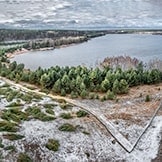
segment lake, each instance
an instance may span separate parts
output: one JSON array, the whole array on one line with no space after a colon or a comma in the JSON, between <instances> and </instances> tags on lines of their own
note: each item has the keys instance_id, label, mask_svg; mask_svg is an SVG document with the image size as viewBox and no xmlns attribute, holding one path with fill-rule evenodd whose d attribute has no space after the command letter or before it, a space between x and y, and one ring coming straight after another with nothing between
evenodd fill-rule
<instances>
[{"instance_id":1,"label":"lake","mask_svg":"<svg viewBox=\"0 0 162 162\"><path fill-rule=\"evenodd\" d=\"M29 68L33 70L38 68L40 66L43 68L47 68L58 65L61 66L70 66L85 65L89 67L93 67L107 57L110 56L128 55L139 59L145 62L155 58L162 59L162 35L137 34L108 34L108 35L92 39L90 41L75 45L72 45L68 47L51 50L43 51L30 51L24 54L18 55L11 59L11 61L16 61L19 63L24 63L26 68Z\"/></svg>"}]
</instances>

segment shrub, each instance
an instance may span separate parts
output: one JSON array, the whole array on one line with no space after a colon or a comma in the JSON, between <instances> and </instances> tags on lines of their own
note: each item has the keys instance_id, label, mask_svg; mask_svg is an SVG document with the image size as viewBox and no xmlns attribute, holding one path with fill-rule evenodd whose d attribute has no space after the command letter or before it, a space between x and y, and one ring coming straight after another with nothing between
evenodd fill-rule
<instances>
[{"instance_id":1,"label":"shrub","mask_svg":"<svg viewBox=\"0 0 162 162\"><path fill-rule=\"evenodd\" d=\"M56 99L57 102L61 103L65 103L67 102L63 99Z\"/></svg>"},{"instance_id":2,"label":"shrub","mask_svg":"<svg viewBox=\"0 0 162 162\"><path fill-rule=\"evenodd\" d=\"M13 141L14 140L18 140L24 138L24 136L19 134L6 134L2 136L5 137L3 138Z\"/></svg>"},{"instance_id":3,"label":"shrub","mask_svg":"<svg viewBox=\"0 0 162 162\"><path fill-rule=\"evenodd\" d=\"M63 113L59 116L62 117L64 119L71 119L72 117L70 113Z\"/></svg>"},{"instance_id":4,"label":"shrub","mask_svg":"<svg viewBox=\"0 0 162 162\"><path fill-rule=\"evenodd\" d=\"M115 96L114 92L113 92L109 90L107 93L107 99L112 100L116 99L115 98Z\"/></svg>"},{"instance_id":5,"label":"shrub","mask_svg":"<svg viewBox=\"0 0 162 162\"><path fill-rule=\"evenodd\" d=\"M73 99L78 97L78 93L73 91L70 93L71 98Z\"/></svg>"},{"instance_id":6,"label":"shrub","mask_svg":"<svg viewBox=\"0 0 162 162\"><path fill-rule=\"evenodd\" d=\"M78 110L80 111L76 112L77 117L84 117L88 115L88 113L87 112L83 110Z\"/></svg>"},{"instance_id":7,"label":"shrub","mask_svg":"<svg viewBox=\"0 0 162 162\"><path fill-rule=\"evenodd\" d=\"M55 114L53 110L49 108L47 110L46 108L46 113L53 115Z\"/></svg>"},{"instance_id":8,"label":"shrub","mask_svg":"<svg viewBox=\"0 0 162 162\"><path fill-rule=\"evenodd\" d=\"M76 129L77 128L72 125L68 123L66 123L62 125L59 127L60 132L61 131L65 131L72 132L76 130Z\"/></svg>"},{"instance_id":9,"label":"shrub","mask_svg":"<svg viewBox=\"0 0 162 162\"><path fill-rule=\"evenodd\" d=\"M12 145L8 146L7 146L3 149L5 150L16 151L16 147Z\"/></svg>"},{"instance_id":10,"label":"shrub","mask_svg":"<svg viewBox=\"0 0 162 162\"><path fill-rule=\"evenodd\" d=\"M50 139L48 139L48 141L46 145L46 149L47 148L50 150L54 151L58 151L60 145L58 140Z\"/></svg>"},{"instance_id":11,"label":"shrub","mask_svg":"<svg viewBox=\"0 0 162 162\"><path fill-rule=\"evenodd\" d=\"M61 91L60 95L62 96L66 96L66 91L63 89L61 89Z\"/></svg>"},{"instance_id":12,"label":"shrub","mask_svg":"<svg viewBox=\"0 0 162 162\"><path fill-rule=\"evenodd\" d=\"M46 115L45 113L41 112L40 108L36 107L28 107L26 110L26 111L28 114L29 115L35 119L37 119L43 121L50 121L55 119L55 117Z\"/></svg>"},{"instance_id":13,"label":"shrub","mask_svg":"<svg viewBox=\"0 0 162 162\"><path fill-rule=\"evenodd\" d=\"M51 116L44 115L44 117L38 119L45 122L46 121L51 121L57 119L55 117Z\"/></svg>"},{"instance_id":14,"label":"shrub","mask_svg":"<svg viewBox=\"0 0 162 162\"><path fill-rule=\"evenodd\" d=\"M20 153L17 159L17 162L33 162L33 161L28 155L24 153Z\"/></svg>"},{"instance_id":15,"label":"shrub","mask_svg":"<svg viewBox=\"0 0 162 162\"><path fill-rule=\"evenodd\" d=\"M105 95L101 97L100 98L101 103L102 102L106 100L107 99Z\"/></svg>"},{"instance_id":16,"label":"shrub","mask_svg":"<svg viewBox=\"0 0 162 162\"><path fill-rule=\"evenodd\" d=\"M86 135L90 135L90 133L86 131L81 132Z\"/></svg>"},{"instance_id":17,"label":"shrub","mask_svg":"<svg viewBox=\"0 0 162 162\"><path fill-rule=\"evenodd\" d=\"M149 102L151 100L149 95L146 95L145 102Z\"/></svg>"},{"instance_id":18,"label":"shrub","mask_svg":"<svg viewBox=\"0 0 162 162\"><path fill-rule=\"evenodd\" d=\"M17 130L17 124L6 121L0 121L0 131L14 132L18 131Z\"/></svg>"},{"instance_id":19,"label":"shrub","mask_svg":"<svg viewBox=\"0 0 162 162\"><path fill-rule=\"evenodd\" d=\"M3 148L4 146L2 143L2 139L0 137L0 148Z\"/></svg>"},{"instance_id":20,"label":"shrub","mask_svg":"<svg viewBox=\"0 0 162 162\"><path fill-rule=\"evenodd\" d=\"M46 108L51 109L56 106L58 105L54 104L47 104L49 103L42 105Z\"/></svg>"},{"instance_id":21,"label":"shrub","mask_svg":"<svg viewBox=\"0 0 162 162\"><path fill-rule=\"evenodd\" d=\"M60 108L65 109L72 108L72 105L67 103L61 103L60 106Z\"/></svg>"},{"instance_id":22,"label":"shrub","mask_svg":"<svg viewBox=\"0 0 162 162\"><path fill-rule=\"evenodd\" d=\"M6 106L7 107L16 107L23 106L23 104L15 102L12 102L12 103Z\"/></svg>"},{"instance_id":23,"label":"shrub","mask_svg":"<svg viewBox=\"0 0 162 162\"><path fill-rule=\"evenodd\" d=\"M28 115L26 113L22 112L21 112L19 108L10 108L12 109L4 110L3 111L1 117L1 118L9 121L12 120L16 122L19 122L23 120L27 120L28 119Z\"/></svg>"},{"instance_id":24,"label":"shrub","mask_svg":"<svg viewBox=\"0 0 162 162\"><path fill-rule=\"evenodd\" d=\"M94 93L90 93L89 95L89 99L94 99L95 98L95 94Z\"/></svg>"},{"instance_id":25,"label":"shrub","mask_svg":"<svg viewBox=\"0 0 162 162\"><path fill-rule=\"evenodd\" d=\"M84 99L87 97L88 93L86 90L82 90L82 92L80 94L81 98Z\"/></svg>"}]
</instances>

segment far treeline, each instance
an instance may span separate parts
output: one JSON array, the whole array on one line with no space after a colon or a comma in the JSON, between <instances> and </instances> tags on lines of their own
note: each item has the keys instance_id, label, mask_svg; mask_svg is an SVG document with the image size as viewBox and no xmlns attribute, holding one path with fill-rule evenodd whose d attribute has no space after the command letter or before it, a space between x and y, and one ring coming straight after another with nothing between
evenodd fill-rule
<instances>
[{"instance_id":1,"label":"far treeline","mask_svg":"<svg viewBox=\"0 0 162 162\"><path fill-rule=\"evenodd\" d=\"M24 48L28 50L34 49L47 48L53 49L59 47L63 45L69 45L75 43L81 43L87 41L92 38L102 36L106 34L122 34L143 33L148 33L148 32L152 34L161 34L162 32L161 30L137 30L133 29L117 30L104 30L100 31L96 30L89 31L91 30L86 31L76 30L37 30L17 29L0 29L0 46L6 46L8 49L8 45L9 46L13 48L9 48L9 52L13 52L16 50L20 50Z\"/></svg>"},{"instance_id":2,"label":"far treeline","mask_svg":"<svg viewBox=\"0 0 162 162\"><path fill-rule=\"evenodd\" d=\"M7 46L9 45L13 47L8 49L11 50L8 52L13 52L18 49L19 50L21 50L23 48L30 50L32 49L49 48L49 47L52 48L60 47L62 45L68 45L74 43L79 43L87 41L92 38L95 37L101 36L106 34L106 31L89 31L69 30L24 30L4 29L0 29L0 45Z\"/></svg>"},{"instance_id":3,"label":"far treeline","mask_svg":"<svg viewBox=\"0 0 162 162\"><path fill-rule=\"evenodd\" d=\"M113 69L109 67L95 68L88 68L83 66L71 67L65 66L67 67L60 67L58 66L47 69L42 69L40 66L36 71L24 70L24 64L17 64L15 61L11 63L6 59L4 55L5 54L4 50L1 50L0 73L0 75L9 79L14 80L17 82L22 81L40 86L43 90L64 96L68 95L74 98L80 97L85 98L89 98L93 99L94 98L98 99L101 96L103 100L108 99L115 99L115 94L123 94L128 93L129 87L145 84L154 84L162 82L162 72L158 69L154 69L148 70L144 69L143 64L139 63L136 68L127 70L122 70L121 68L117 68ZM104 94L102 95L97 95L99 94Z\"/></svg>"}]
</instances>

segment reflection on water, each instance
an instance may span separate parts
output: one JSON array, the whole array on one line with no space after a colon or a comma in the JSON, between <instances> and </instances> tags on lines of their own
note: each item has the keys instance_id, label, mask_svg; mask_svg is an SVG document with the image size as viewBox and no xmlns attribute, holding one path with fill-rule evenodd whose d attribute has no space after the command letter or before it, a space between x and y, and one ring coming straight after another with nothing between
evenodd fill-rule
<instances>
[{"instance_id":1,"label":"reflection on water","mask_svg":"<svg viewBox=\"0 0 162 162\"><path fill-rule=\"evenodd\" d=\"M64 48L46 51L40 51L30 52L20 55L14 56L16 57L11 60L15 60L20 63L24 63L26 68L36 69L40 66L44 68L48 68L49 67L58 65L61 66L67 66L65 65L71 66L84 65L94 67L97 63L101 61L106 57L108 56L127 55L138 58L144 61L147 61L154 58L162 59L162 36L158 35L126 34L121 35L119 34L113 34L115 35L110 34L105 36L96 38L84 43L79 44Z\"/></svg>"}]
</instances>

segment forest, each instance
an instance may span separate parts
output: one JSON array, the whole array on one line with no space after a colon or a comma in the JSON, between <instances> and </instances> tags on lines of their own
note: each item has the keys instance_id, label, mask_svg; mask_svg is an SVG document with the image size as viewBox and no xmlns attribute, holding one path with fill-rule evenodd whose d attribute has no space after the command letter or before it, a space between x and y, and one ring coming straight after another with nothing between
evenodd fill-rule
<instances>
[{"instance_id":1,"label":"forest","mask_svg":"<svg viewBox=\"0 0 162 162\"><path fill-rule=\"evenodd\" d=\"M8 52L13 52L17 49L22 50L20 49L24 48L28 50L34 49L49 48L55 48L59 47L63 45L68 45L74 43L81 43L87 41L92 38L102 36L106 34L106 31L87 31L67 30L28 30L8 29L0 29L0 36L1 34L0 41L0 46L6 46L8 49L8 46L10 46L9 50L11 50ZM12 49L11 47L12 45Z\"/></svg>"},{"instance_id":2,"label":"forest","mask_svg":"<svg viewBox=\"0 0 162 162\"><path fill-rule=\"evenodd\" d=\"M135 68L124 70L120 67L112 68L109 66L90 68L83 66L71 67L65 66L67 67L61 67L57 66L47 69L43 69L40 67L34 71L24 69L24 64L17 64L14 60L11 64L5 55L5 50L1 50L0 53L1 58L0 63L0 75L7 78L11 80L15 80L17 82L21 81L36 85L47 91L64 96L68 95L72 98L76 98L80 97L82 98L99 99L102 95L102 100L111 99L115 99L116 94L124 94L129 92L129 87L146 84L154 84L162 82L162 72L158 69L145 69L143 63L139 62Z\"/></svg>"}]
</instances>

